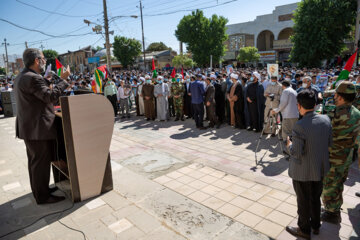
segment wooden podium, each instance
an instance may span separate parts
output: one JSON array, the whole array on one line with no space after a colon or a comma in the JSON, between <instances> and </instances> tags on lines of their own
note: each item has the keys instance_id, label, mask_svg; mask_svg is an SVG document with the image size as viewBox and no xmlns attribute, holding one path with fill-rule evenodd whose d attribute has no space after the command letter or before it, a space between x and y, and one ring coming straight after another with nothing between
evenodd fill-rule
<instances>
[{"instance_id":1,"label":"wooden podium","mask_svg":"<svg viewBox=\"0 0 360 240\"><path fill-rule=\"evenodd\" d=\"M82 201L113 189L111 167L109 150L114 126L114 112L111 104L108 99L101 95L91 94L85 94L83 95L78 95L62 97L60 99L61 112L56 113L55 123L57 128L57 160L52 162L52 166L55 184L60 186L64 181L69 183L73 203L74 202Z\"/></svg>"}]
</instances>

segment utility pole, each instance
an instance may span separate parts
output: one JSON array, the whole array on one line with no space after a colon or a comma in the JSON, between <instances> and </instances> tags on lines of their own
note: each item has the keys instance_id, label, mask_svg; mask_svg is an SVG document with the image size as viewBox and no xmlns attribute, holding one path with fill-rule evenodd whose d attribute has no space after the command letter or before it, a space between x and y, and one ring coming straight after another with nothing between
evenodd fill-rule
<instances>
[{"instance_id":1,"label":"utility pole","mask_svg":"<svg viewBox=\"0 0 360 240\"><path fill-rule=\"evenodd\" d=\"M109 34L108 17L107 13L107 9L106 0L103 0L104 16L104 20L105 36L106 44L105 42L106 47L107 63L109 72L113 71L112 70L111 67L111 56L110 49Z\"/></svg>"},{"instance_id":2,"label":"utility pole","mask_svg":"<svg viewBox=\"0 0 360 240\"><path fill-rule=\"evenodd\" d=\"M146 71L145 53L145 49L144 34L143 22L143 18L142 9L143 9L142 5L142 1L140 0L140 8L141 20L142 36L143 53L144 67L144 71Z\"/></svg>"},{"instance_id":3,"label":"utility pole","mask_svg":"<svg viewBox=\"0 0 360 240\"><path fill-rule=\"evenodd\" d=\"M3 42L2 45L5 45L6 61L6 74L8 74L9 70L9 61L8 57L7 46L10 44L6 42L6 37L4 40L4 44Z\"/></svg>"},{"instance_id":4,"label":"utility pole","mask_svg":"<svg viewBox=\"0 0 360 240\"><path fill-rule=\"evenodd\" d=\"M25 42L25 46L27 50L28 49L28 45L26 40Z\"/></svg>"}]
</instances>

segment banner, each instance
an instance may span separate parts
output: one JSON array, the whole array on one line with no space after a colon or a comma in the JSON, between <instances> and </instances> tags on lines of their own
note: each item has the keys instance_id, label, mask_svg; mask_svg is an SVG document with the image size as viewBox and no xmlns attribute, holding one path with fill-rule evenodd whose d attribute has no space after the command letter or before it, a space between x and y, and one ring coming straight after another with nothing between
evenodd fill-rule
<instances>
[{"instance_id":1,"label":"banner","mask_svg":"<svg viewBox=\"0 0 360 240\"><path fill-rule=\"evenodd\" d=\"M276 76L278 79L279 75L279 68L278 64L267 64L267 71L269 78L269 80L272 76Z\"/></svg>"}]
</instances>

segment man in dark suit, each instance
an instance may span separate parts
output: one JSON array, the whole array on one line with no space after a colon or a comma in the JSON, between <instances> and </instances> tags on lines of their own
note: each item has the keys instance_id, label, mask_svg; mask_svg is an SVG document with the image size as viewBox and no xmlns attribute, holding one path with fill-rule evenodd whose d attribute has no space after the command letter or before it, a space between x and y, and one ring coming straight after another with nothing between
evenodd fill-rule
<instances>
[{"instance_id":1,"label":"man in dark suit","mask_svg":"<svg viewBox=\"0 0 360 240\"><path fill-rule=\"evenodd\" d=\"M309 239L311 239L311 227L314 234L318 234L320 226L320 217L321 205L320 198L323 187L322 183L324 177L330 168L329 157L329 153L328 149L332 143L332 129L330 119L325 115L315 114L314 109L316 102L316 97L314 91L308 89L301 91L297 96L299 114L303 116L301 120L297 121L292 130L292 142L288 136L287 143L291 157L289 164L289 175L293 180L293 186L297 197L298 213L298 227L286 227L286 230L293 235Z\"/></svg>"},{"instance_id":2,"label":"man in dark suit","mask_svg":"<svg viewBox=\"0 0 360 240\"><path fill-rule=\"evenodd\" d=\"M211 80L212 79L208 78L206 80L206 86L207 84L205 95L205 102L208 116L209 120L209 127L213 128L216 124L217 128L219 128L218 122L215 110L215 89L211 82Z\"/></svg>"},{"instance_id":3,"label":"man in dark suit","mask_svg":"<svg viewBox=\"0 0 360 240\"><path fill-rule=\"evenodd\" d=\"M55 159L55 145L56 131L54 123L55 117L53 104L58 101L63 92L69 85L64 79L51 89L49 79L43 78L40 74L45 70L46 60L42 52L37 49L27 48L23 54L23 59L25 67L15 80L15 86L14 90L17 106L16 131L16 136L25 142L28 159L28 168L31 188L35 199L38 204L53 203L66 199L65 198L52 195L51 194L55 189L49 189L50 171L50 162ZM61 78L66 79L70 74L69 70L62 73Z\"/></svg>"},{"instance_id":4,"label":"man in dark suit","mask_svg":"<svg viewBox=\"0 0 360 240\"><path fill-rule=\"evenodd\" d=\"M184 96L184 114L188 117L186 118L191 118L193 114L192 115L191 99L191 95L189 95L190 84L195 81L195 76L191 76L191 77L188 75L185 76L185 81L184 85L185 89Z\"/></svg>"}]
</instances>

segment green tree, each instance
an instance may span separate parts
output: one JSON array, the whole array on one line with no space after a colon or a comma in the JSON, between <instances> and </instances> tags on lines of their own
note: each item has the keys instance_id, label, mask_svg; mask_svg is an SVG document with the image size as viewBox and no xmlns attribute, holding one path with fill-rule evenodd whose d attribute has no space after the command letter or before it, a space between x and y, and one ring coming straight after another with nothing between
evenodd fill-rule
<instances>
[{"instance_id":1,"label":"green tree","mask_svg":"<svg viewBox=\"0 0 360 240\"><path fill-rule=\"evenodd\" d=\"M171 50L172 50L171 48L166 46L163 42L155 42L151 43L147 48L146 51L150 52L155 51Z\"/></svg>"},{"instance_id":2,"label":"green tree","mask_svg":"<svg viewBox=\"0 0 360 240\"><path fill-rule=\"evenodd\" d=\"M56 71L56 67L55 58L59 57L58 56L58 52L54 50L49 49L47 50L43 50L44 57L47 59L47 64L51 64L52 66L52 70Z\"/></svg>"},{"instance_id":3,"label":"green tree","mask_svg":"<svg viewBox=\"0 0 360 240\"><path fill-rule=\"evenodd\" d=\"M182 67L180 66L191 68L189 67L194 67L192 66L196 65L194 61L192 59L185 55L178 55L173 58L172 62L175 67Z\"/></svg>"},{"instance_id":4,"label":"green tree","mask_svg":"<svg viewBox=\"0 0 360 240\"><path fill-rule=\"evenodd\" d=\"M260 57L260 53L259 55L258 50L256 47L244 47L239 50L239 53L236 59L242 63L256 62L259 61Z\"/></svg>"},{"instance_id":5,"label":"green tree","mask_svg":"<svg viewBox=\"0 0 360 240\"><path fill-rule=\"evenodd\" d=\"M291 38L294 45L291 52L291 60L299 63L300 66L315 67L319 67L322 60L328 60L339 54L344 47L344 39L350 38L349 34L355 23L357 4L355 0L302 0L299 4L294 16L294 33Z\"/></svg>"},{"instance_id":6,"label":"green tree","mask_svg":"<svg viewBox=\"0 0 360 240\"><path fill-rule=\"evenodd\" d=\"M114 47L113 53L114 55L123 66L123 67L127 68L127 66L131 65L135 62L135 58L141 54L141 49L142 45L141 45L140 41L136 40L137 39L128 38L120 36L115 36L114 38L113 49Z\"/></svg>"},{"instance_id":7,"label":"green tree","mask_svg":"<svg viewBox=\"0 0 360 240\"><path fill-rule=\"evenodd\" d=\"M214 56L213 57L213 62L219 62L220 58L224 55L226 49L224 43L228 36L225 32L226 28L227 19L221 16L213 15L209 19L205 17L202 11L197 10L192 12L192 14L183 17L177 27L175 34L178 40L185 43L189 51L192 52L194 61L200 65L204 66L209 65L210 59L210 55Z\"/></svg>"},{"instance_id":8,"label":"green tree","mask_svg":"<svg viewBox=\"0 0 360 240\"><path fill-rule=\"evenodd\" d=\"M6 73L6 69L2 67L0 67L0 75L5 75Z\"/></svg>"}]
</instances>

